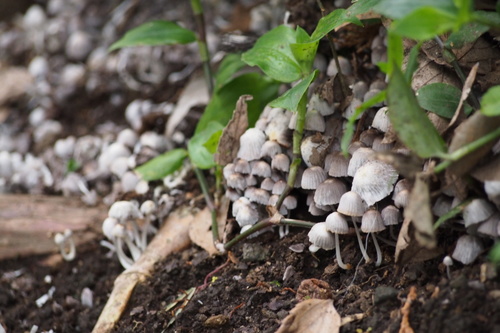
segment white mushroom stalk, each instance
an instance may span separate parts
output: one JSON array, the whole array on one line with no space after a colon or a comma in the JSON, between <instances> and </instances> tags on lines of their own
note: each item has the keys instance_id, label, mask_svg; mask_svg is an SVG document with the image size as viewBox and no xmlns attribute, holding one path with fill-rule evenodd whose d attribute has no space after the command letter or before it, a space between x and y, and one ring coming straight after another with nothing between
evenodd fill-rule
<instances>
[{"instance_id":1,"label":"white mushroom stalk","mask_svg":"<svg viewBox=\"0 0 500 333\"><path fill-rule=\"evenodd\" d=\"M142 230L140 242L138 245L143 252L147 246L147 237L148 233L155 233L156 229L150 224L152 220L156 211L156 204L151 200L147 200L141 205L140 210L144 217L144 225L142 226Z\"/></svg>"},{"instance_id":2,"label":"white mushroom stalk","mask_svg":"<svg viewBox=\"0 0 500 333\"><path fill-rule=\"evenodd\" d=\"M126 269L130 268L133 264L134 260L129 257L124 253L123 248L123 241L129 238L122 224L116 224L114 227L112 232L115 239L115 246L117 255L121 265Z\"/></svg>"},{"instance_id":3,"label":"white mushroom stalk","mask_svg":"<svg viewBox=\"0 0 500 333\"><path fill-rule=\"evenodd\" d=\"M54 238L55 243L59 246L60 252L63 258L67 261L73 261L76 256L76 249L74 241L72 237L72 231L69 229L65 229L64 234L60 233L57 233Z\"/></svg>"},{"instance_id":4,"label":"white mushroom stalk","mask_svg":"<svg viewBox=\"0 0 500 333\"><path fill-rule=\"evenodd\" d=\"M335 242L336 256L339 267L346 270L350 268L350 265L345 265L341 257L339 234L347 234L349 229L347 222L341 214L337 212L333 212L327 216L325 223L326 223L326 229L334 234L335 238Z\"/></svg>"},{"instance_id":5,"label":"white mushroom stalk","mask_svg":"<svg viewBox=\"0 0 500 333\"><path fill-rule=\"evenodd\" d=\"M132 228L132 232L134 241L129 237L125 237L124 239L130 251L134 261L138 259L142 252L140 248L133 243L141 244L141 238L139 234L138 227L136 220L143 217L143 216L139 209L132 203L128 201L117 201L109 208L108 216L117 219L118 222L124 226L130 221Z\"/></svg>"}]
</instances>

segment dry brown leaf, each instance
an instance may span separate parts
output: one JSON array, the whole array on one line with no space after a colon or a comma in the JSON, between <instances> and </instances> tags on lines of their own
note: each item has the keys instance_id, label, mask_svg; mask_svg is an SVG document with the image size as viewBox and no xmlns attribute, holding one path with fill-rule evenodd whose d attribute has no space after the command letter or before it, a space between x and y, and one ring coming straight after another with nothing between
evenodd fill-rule
<instances>
[{"instance_id":1,"label":"dry brown leaf","mask_svg":"<svg viewBox=\"0 0 500 333\"><path fill-rule=\"evenodd\" d=\"M477 112L459 125L454 131L454 135L449 147L449 152L451 153L464 146L497 129L500 125L500 116L492 117L485 117L481 112ZM452 164L446 171L446 176L450 184L454 178L459 177L465 174L473 168L479 162L481 158L487 154L495 142L494 141L485 145Z\"/></svg>"},{"instance_id":2,"label":"dry brown leaf","mask_svg":"<svg viewBox=\"0 0 500 333\"><path fill-rule=\"evenodd\" d=\"M238 100L232 118L224 129L219 141L218 147L213 159L218 165L223 166L233 162L237 155L240 145L239 139L246 130L248 126L248 117L247 112L248 106L246 102L254 98L250 95L242 95Z\"/></svg>"},{"instance_id":3,"label":"dry brown leaf","mask_svg":"<svg viewBox=\"0 0 500 333\"><path fill-rule=\"evenodd\" d=\"M52 238L55 233L69 229L73 231L76 246L95 238L101 233L101 225L107 214L107 208L102 206L92 207L85 206L79 198L48 196L0 194L0 259L55 252L59 251Z\"/></svg>"},{"instance_id":4,"label":"dry brown leaf","mask_svg":"<svg viewBox=\"0 0 500 333\"><path fill-rule=\"evenodd\" d=\"M205 79L202 77L193 77L185 87L181 94L174 110L170 116L166 126L165 133L166 137L171 137L179 123L185 118L191 108L200 105L206 105L210 101Z\"/></svg>"},{"instance_id":5,"label":"dry brown leaf","mask_svg":"<svg viewBox=\"0 0 500 333\"><path fill-rule=\"evenodd\" d=\"M411 85L414 91L416 91L425 85L432 83L437 83L439 82L449 84L459 88L462 86L460 81L452 70L444 66L442 66L427 58L425 54L420 53L418 57L418 68L415 72L412 80ZM406 62L408 57L406 57L405 60Z\"/></svg>"},{"instance_id":6,"label":"dry brown leaf","mask_svg":"<svg viewBox=\"0 0 500 333\"><path fill-rule=\"evenodd\" d=\"M417 298L416 287L412 285L408 294L406 301L404 305L401 309L402 317L399 333L413 333L414 331L411 326L409 316L410 318L410 308L413 301Z\"/></svg>"},{"instance_id":7,"label":"dry brown leaf","mask_svg":"<svg viewBox=\"0 0 500 333\"><path fill-rule=\"evenodd\" d=\"M183 249L190 245L188 230L190 223L194 220L194 216L188 209L180 209L170 214L168 218L139 259L134 263L132 267L120 274L115 281L113 290L92 332L95 333L104 333L111 332L121 316L127 305L129 299L135 286L149 276L153 270L156 263L162 260L169 254L174 253Z\"/></svg>"},{"instance_id":8,"label":"dry brown leaf","mask_svg":"<svg viewBox=\"0 0 500 333\"><path fill-rule=\"evenodd\" d=\"M208 207L206 207L197 213L189 228L189 236L192 242L206 250L211 255L219 254L219 252L214 245L213 235L211 230L212 222L211 213ZM221 200L217 214L217 218L219 235L223 233L230 201L225 195Z\"/></svg>"},{"instance_id":9,"label":"dry brown leaf","mask_svg":"<svg viewBox=\"0 0 500 333\"><path fill-rule=\"evenodd\" d=\"M415 238L420 245L428 249L433 249L437 247L437 242L433 226L433 216L431 210L429 188L427 181L424 174L418 174L408 200L408 205L405 209L404 213L405 219L411 220L415 229Z\"/></svg>"},{"instance_id":10,"label":"dry brown leaf","mask_svg":"<svg viewBox=\"0 0 500 333\"><path fill-rule=\"evenodd\" d=\"M291 310L289 315L285 318L276 333L332 333L339 332L341 324L341 318L333 305L333 301L330 299L325 300L315 299L309 299L299 303Z\"/></svg>"},{"instance_id":11,"label":"dry brown leaf","mask_svg":"<svg viewBox=\"0 0 500 333\"><path fill-rule=\"evenodd\" d=\"M438 256L444 251L440 248L429 250L421 246L416 240L414 235L415 231L413 224L409 219L405 219L404 221L397 240L395 255L395 260L399 265L403 265L412 262L419 262L429 260Z\"/></svg>"},{"instance_id":12,"label":"dry brown leaf","mask_svg":"<svg viewBox=\"0 0 500 333\"><path fill-rule=\"evenodd\" d=\"M478 180L483 182L486 181L500 181L500 157L498 154L495 158L479 168L472 173L472 176Z\"/></svg>"},{"instance_id":13,"label":"dry brown leaf","mask_svg":"<svg viewBox=\"0 0 500 333\"><path fill-rule=\"evenodd\" d=\"M470 93L471 89L476 77L477 71L480 63L476 63L472 68L463 86L459 103L456 109L453 117L448 126L448 128L453 127L460 117L460 119L465 118L465 114L462 110L463 103L468 97Z\"/></svg>"}]
</instances>

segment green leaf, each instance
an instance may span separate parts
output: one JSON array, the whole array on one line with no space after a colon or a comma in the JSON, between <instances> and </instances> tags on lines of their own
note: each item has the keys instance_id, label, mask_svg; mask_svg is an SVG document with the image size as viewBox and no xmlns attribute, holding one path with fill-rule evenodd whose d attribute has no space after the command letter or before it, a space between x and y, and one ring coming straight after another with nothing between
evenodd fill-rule
<instances>
[{"instance_id":1,"label":"green leaf","mask_svg":"<svg viewBox=\"0 0 500 333\"><path fill-rule=\"evenodd\" d=\"M355 128L355 123L358 118L364 111L373 106L384 101L386 98L386 89L378 93L374 96L357 107L353 115L349 118L343 135L341 141L341 149L344 155L348 155L348 148L354 134Z\"/></svg>"},{"instance_id":2,"label":"green leaf","mask_svg":"<svg viewBox=\"0 0 500 333\"><path fill-rule=\"evenodd\" d=\"M240 96L246 94L251 95L255 98L248 102L248 114L249 126L253 126L267 103L276 97L278 92L279 83L258 73L246 73L231 80L221 88L216 91L212 97L197 125L195 132L198 133L206 128L209 122L215 121L224 126L228 123L232 116L236 103Z\"/></svg>"},{"instance_id":3,"label":"green leaf","mask_svg":"<svg viewBox=\"0 0 500 333\"><path fill-rule=\"evenodd\" d=\"M390 30L389 31L388 36L388 40L387 53L388 59L387 63L381 63L377 64L381 70L385 73L390 76L392 73L393 65L399 68L401 68L403 61L404 55L403 42L401 37Z\"/></svg>"},{"instance_id":4,"label":"green leaf","mask_svg":"<svg viewBox=\"0 0 500 333\"><path fill-rule=\"evenodd\" d=\"M302 73L309 73L311 70L313 62L315 58L319 41L311 42L307 42L310 36L301 28L297 26L297 41L306 41L306 42L294 43L290 44L290 48L293 54L295 59L298 63L302 70Z\"/></svg>"},{"instance_id":5,"label":"green leaf","mask_svg":"<svg viewBox=\"0 0 500 333\"><path fill-rule=\"evenodd\" d=\"M418 68L418 57L422 43L423 42L419 42L412 48L409 55L405 73L405 78L407 82L411 82L414 73Z\"/></svg>"},{"instance_id":6,"label":"green leaf","mask_svg":"<svg viewBox=\"0 0 500 333\"><path fill-rule=\"evenodd\" d=\"M315 30L311 36L311 41L318 41L330 32L341 25L345 23L353 23L362 26L361 21L353 14L344 9L337 9L329 14L321 18L317 25Z\"/></svg>"},{"instance_id":7,"label":"green leaf","mask_svg":"<svg viewBox=\"0 0 500 333\"><path fill-rule=\"evenodd\" d=\"M346 14L350 16L356 16L371 11L377 5L382 1L380 0L359 0L355 2L348 8L347 7L347 12Z\"/></svg>"},{"instance_id":8,"label":"green leaf","mask_svg":"<svg viewBox=\"0 0 500 333\"><path fill-rule=\"evenodd\" d=\"M388 114L394 129L403 143L420 157L426 158L445 155L446 151L446 147L444 142L435 128L428 118L425 112L418 104L418 102L409 84L399 68L394 67L393 74L389 82L387 90L387 96L389 108Z\"/></svg>"},{"instance_id":9,"label":"green leaf","mask_svg":"<svg viewBox=\"0 0 500 333\"><path fill-rule=\"evenodd\" d=\"M222 136L223 130L220 130L216 132L212 134L212 135L203 145L211 154L215 154L215 151L216 153L220 138Z\"/></svg>"},{"instance_id":10,"label":"green leaf","mask_svg":"<svg viewBox=\"0 0 500 333\"><path fill-rule=\"evenodd\" d=\"M453 29L456 25L457 17L447 12L431 7L423 7L414 11L400 20L399 21L395 21L392 27L393 32L405 37L420 41L423 41L431 39L436 36Z\"/></svg>"},{"instance_id":11,"label":"green leaf","mask_svg":"<svg viewBox=\"0 0 500 333\"><path fill-rule=\"evenodd\" d=\"M494 86L487 91L484 95L481 102L481 111L484 115L489 116L500 116L500 86Z\"/></svg>"},{"instance_id":12,"label":"green leaf","mask_svg":"<svg viewBox=\"0 0 500 333\"><path fill-rule=\"evenodd\" d=\"M485 32L489 30L488 26L477 23L470 23L464 25L457 31L450 34L444 45L450 48L455 49L459 49L463 47L467 43L473 42L480 36Z\"/></svg>"},{"instance_id":13,"label":"green leaf","mask_svg":"<svg viewBox=\"0 0 500 333\"><path fill-rule=\"evenodd\" d=\"M300 79L303 75L301 67L295 58L290 45L296 42L296 33L292 28L282 25L273 29L261 36L250 50L242 54L242 60L251 66L257 66L268 76L278 81L285 82L292 82Z\"/></svg>"},{"instance_id":14,"label":"green leaf","mask_svg":"<svg viewBox=\"0 0 500 333\"><path fill-rule=\"evenodd\" d=\"M110 46L109 51L125 47L145 45L152 45L186 44L196 41L196 34L190 30L181 27L174 22L157 20L159 21L152 21L139 26L129 31L119 40Z\"/></svg>"},{"instance_id":15,"label":"green leaf","mask_svg":"<svg viewBox=\"0 0 500 333\"><path fill-rule=\"evenodd\" d=\"M488 256L490 261L497 265L499 265L500 263L500 242L497 242L492 248L490 251Z\"/></svg>"},{"instance_id":16,"label":"green leaf","mask_svg":"<svg viewBox=\"0 0 500 333\"><path fill-rule=\"evenodd\" d=\"M301 99L307 92L310 85L314 80L319 70L314 70L316 71L311 72L307 77L302 80L292 88L287 91L282 95L268 104L273 107L277 107L286 109L292 111L297 111L299 103Z\"/></svg>"},{"instance_id":17,"label":"green leaf","mask_svg":"<svg viewBox=\"0 0 500 333\"><path fill-rule=\"evenodd\" d=\"M417 91L416 95L419 105L424 109L435 113L440 116L450 119L453 117L459 103L461 95L461 91L457 88L451 85L443 83L431 83L423 86Z\"/></svg>"},{"instance_id":18,"label":"green leaf","mask_svg":"<svg viewBox=\"0 0 500 333\"><path fill-rule=\"evenodd\" d=\"M440 10L453 14L457 14L457 9L453 1L454 0L417 0L419 1L411 0L381 0L378 4L374 6L373 10L383 15L392 19L401 19L406 16L418 9L425 7L433 7ZM414 27L417 28L418 26Z\"/></svg>"},{"instance_id":19,"label":"green leaf","mask_svg":"<svg viewBox=\"0 0 500 333\"><path fill-rule=\"evenodd\" d=\"M171 150L156 157L142 165L136 168L135 171L139 173L142 178L147 181L152 181L161 179L168 175L173 173L181 167L184 160L187 156L187 151L182 148Z\"/></svg>"},{"instance_id":20,"label":"green leaf","mask_svg":"<svg viewBox=\"0 0 500 333\"><path fill-rule=\"evenodd\" d=\"M474 21L490 27L500 28L500 13L496 12L486 11L475 11L471 14L473 22ZM498 3L497 1L497 5L498 7Z\"/></svg>"},{"instance_id":21,"label":"green leaf","mask_svg":"<svg viewBox=\"0 0 500 333\"><path fill-rule=\"evenodd\" d=\"M213 154L204 145L210 140L211 140L213 135L218 132L221 132L224 127L223 125L215 121L210 121L204 129L204 130L197 133L192 137L188 143L188 150L190 159L194 166L200 169L208 169L215 166L214 158Z\"/></svg>"},{"instance_id":22,"label":"green leaf","mask_svg":"<svg viewBox=\"0 0 500 333\"><path fill-rule=\"evenodd\" d=\"M246 65L241 59L241 54L227 54L224 58L219 66L217 73L215 75L215 90L219 89L232 79L234 74Z\"/></svg>"}]
</instances>

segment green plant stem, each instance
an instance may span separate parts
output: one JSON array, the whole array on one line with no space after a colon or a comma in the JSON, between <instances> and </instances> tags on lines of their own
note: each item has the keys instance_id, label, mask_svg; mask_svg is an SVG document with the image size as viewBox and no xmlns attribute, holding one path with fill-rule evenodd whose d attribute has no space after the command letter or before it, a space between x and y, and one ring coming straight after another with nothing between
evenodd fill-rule
<instances>
[{"instance_id":1,"label":"green plant stem","mask_svg":"<svg viewBox=\"0 0 500 333\"><path fill-rule=\"evenodd\" d=\"M214 88L214 83L213 74L210 63L210 55L208 47L206 41L206 33L204 17L203 12L203 8L200 0L190 0L191 6L194 16L197 29L197 41L199 49L199 53L203 64L204 74L208 89L210 95L212 95Z\"/></svg>"},{"instance_id":2,"label":"green plant stem","mask_svg":"<svg viewBox=\"0 0 500 333\"><path fill-rule=\"evenodd\" d=\"M345 83L344 75L343 75L338 58L338 55L336 51L334 42L331 33L327 33L326 37L327 37L332 54L338 71L338 75L340 82L341 86L341 90L344 96L343 95L344 98L348 96L349 95L347 86ZM326 11L321 1L322 0L317 0L318 7L320 8L321 13L322 17L324 17Z\"/></svg>"},{"instance_id":3,"label":"green plant stem","mask_svg":"<svg viewBox=\"0 0 500 333\"><path fill-rule=\"evenodd\" d=\"M500 137L500 128L495 130L472 142L458 149L447 156L446 155L446 160L437 165L434 169L434 173L439 173L443 171L453 163L457 161L465 156L470 153L476 150L489 142Z\"/></svg>"},{"instance_id":4,"label":"green plant stem","mask_svg":"<svg viewBox=\"0 0 500 333\"><path fill-rule=\"evenodd\" d=\"M199 168L193 168L201 188L204 195L207 206L211 213L212 225L212 232L214 243L219 241L218 225L217 220L217 213L216 208L214 204L210 195L209 188L206 178L203 173Z\"/></svg>"},{"instance_id":5,"label":"green plant stem","mask_svg":"<svg viewBox=\"0 0 500 333\"><path fill-rule=\"evenodd\" d=\"M294 187L297 174L300 165L302 161L301 156L300 147L303 135L304 128L305 124L305 118L307 110L307 93L304 93L299 102L297 109L297 118L294 132L293 133L293 160L290 166L290 170L288 175L287 184L285 189L280 196L275 206L278 212L285 198L290 192Z\"/></svg>"},{"instance_id":6,"label":"green plant stem","mask_svg":"<svg viewBox=\"0 0 500 333\"><path fill-rule=\"evenodd\" d=\"M260 221L244 232L240 234L224 245L224 249L228 250L238 243L254 233L268 227L275 225L287 225L305 228L311 228L315 223L307 221L281 218L278 223L273 222L272 218L267 218Z\"/></svg>"}]
</instances>

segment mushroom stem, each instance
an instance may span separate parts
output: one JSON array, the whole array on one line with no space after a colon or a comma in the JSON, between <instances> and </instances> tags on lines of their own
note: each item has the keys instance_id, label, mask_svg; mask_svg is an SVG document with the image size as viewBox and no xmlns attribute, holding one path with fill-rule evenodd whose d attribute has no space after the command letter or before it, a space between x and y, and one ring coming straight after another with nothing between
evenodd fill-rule
<instances>
[{"instance_id":1,"label":"mushroom stem","mask_svg":"<svg viewBox=\"0 0 500 333\"><path fill-rule=\"evenodd\" d=\"M334 232L335 240L336 256L338 265L343 269L344 269L346 270L350 268L342 261L340 248L339 239L339 234Z\"/></svg>"},{"instance_id":2,"label":"mushroom stem","mask_svg":"<svg viewBox=\"0 0 500 333\"><path fill-rule=\"evenodd\" d=\"M352 219L354 226L356 234L358 241L359 247L366 262L368 263L372 260L371 259L368 255L364 246L363 243L359 229L357 225L356 219L354 216Z\"/></svg>"},{"instance_id":3,"label":"mushroom stem","mask_svg":"<svg viewBox=\"0 0 500 333\"><path fill-rule=\"evenodd\" d=\"M57 233L54 238L55 243L59 246L60 252L63 258L67 261L71 261L75 258L76 254L76 247L73 239L71 230L67 229L66 229L64 233L65 234Z\"/></svg>"},{"instance_id":4,"label":"mushroom stem","mask_svg":"<svg viewBox=\"0 0 500 333\"><path fill-rule=\"evenodd\" d=\"M378 243L377 238L374 233L370 233L374 242L374 243L376 249L377 257L376 264L375 264L377 267L381 265L382 261L382 255L381 250Z\"/></svg>"},{"instance_id":5,"label":"mushroom stem","mask_svg":"<svg viewBox=\"0 0 500 333\"><path fill-rule=\"evenodd\" d=\"M120 237L116 237L116 249L117 255L121 265L126 269L130 268L133 264L133 260L128 257L123 251L122 245L122 238Z\"/></svg>"}]
</instances>

